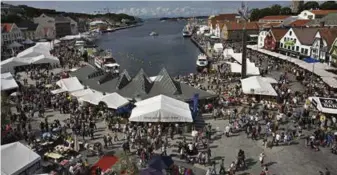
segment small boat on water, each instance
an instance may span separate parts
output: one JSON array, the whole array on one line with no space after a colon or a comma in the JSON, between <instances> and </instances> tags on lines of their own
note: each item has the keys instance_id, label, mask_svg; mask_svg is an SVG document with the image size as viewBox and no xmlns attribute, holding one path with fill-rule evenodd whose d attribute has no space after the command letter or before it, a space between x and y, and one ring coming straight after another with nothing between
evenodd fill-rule
<instances>
[{"instance_id":1,"label":"small boat on water","mask_svg":"<svg viewBox=\"0 0 337 175\"><path fill-rule=\"evenodd\" d=\"M192 29L191 25L187 24L184 28L182 32L184 38L185 37L191 37L193 33L193 29Z\"/></svg>"},{"instance_id":2,"label":"small boat on water","mask_svg":"<svg viewBox=\"0 0 337 175\"><path fill-rule=\"evenodd\" d=\"M153 31L154 32L152 32L148 35L153 36L158 36L159 34Z\"/></svg>"},{"instance_id":3,"label":"small boat on water","mask_svg":"<svg viewBox=\"0 0 337 175\"><path fill-rule=\"evenodd\" d=\"M207 56L204 54L200 54L200 56L199 54L196 62L197 68L198 71L202 71L203 69L208 68L209 62Z\"/></svg>"},{"instance_id":4,"label":"small boat on water","mask_svg":"<svg viewBox=\"0 0 337 175\"><path fill-rule=\"evenodd\" d=\"M101 32L104 33L109 33L114 31L115 30L110 27L109 27L105 30Z\"/></svg>"}]
</instances>

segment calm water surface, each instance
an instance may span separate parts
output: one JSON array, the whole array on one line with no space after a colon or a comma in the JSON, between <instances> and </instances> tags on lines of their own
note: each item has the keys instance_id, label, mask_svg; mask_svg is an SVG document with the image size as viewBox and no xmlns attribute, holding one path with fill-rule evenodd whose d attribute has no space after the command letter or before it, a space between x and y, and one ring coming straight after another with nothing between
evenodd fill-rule
<instances>
[{"instance_id":1,"label":"calm water surface","mask_svg":"<svg viewBox=\"0 0 337 175\"><path fill-rule=\"evenodd\" d=\"M184 22L169 22L171 21L161 22L158 20L144 22L144 25L137 27L118 31L111 33L107 33L103 34L96 44L103 49L110 49L117 61L121 66L122 69L126 69L131 75L135 75L141 67L150 76L154 76L160 71L162 67L165 67L172 76L179 75L184 75L195 72L195 62L200 51L190 40L189 38L183 38L181 33L183 28L186 23ZM153 31L157 32L160 35L155 37L148 35Z\"/></svg>"}]
</instances>

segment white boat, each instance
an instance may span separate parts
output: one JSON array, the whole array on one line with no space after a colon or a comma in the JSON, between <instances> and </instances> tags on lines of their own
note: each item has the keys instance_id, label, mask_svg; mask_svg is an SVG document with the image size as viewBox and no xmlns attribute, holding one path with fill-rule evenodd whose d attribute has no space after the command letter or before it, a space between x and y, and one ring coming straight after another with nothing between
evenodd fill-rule
<instances>
[{"instance_id":1,"label":"white boat","mask_svg":"<svg viewBox=\"0 0 337 175\"><path fill-rule=\"evenodd\" d=\"M158 36L158 33L157 33L153 31L154 32L152 32L148 35L153 36Z\"/></svg>"},{"instance_id":2,"label":"white boat","mask_svg":"<svg viewBox=\"0 0 337 175\"><path fill-rule=\"evenodd\" d=\"M202 54L198 55L198 57L196 63L198 69L201 68L206 68L208 66L209 62L207 56L205 54Z\"/></svg>"},{"instance_id":3,"label":"white boat","mask_svg":"<svg viewBox=\"0 0 337 175\"><path fill-rule=\"evenodd\" d=\"M119 74L119 71L120 65L116 63L115 59L113 58L111 53L109 52L108 51L105 55L97 56L96 56L94 60L95 66L107 72L110 72L115 74Z\"/></svg>"},{"instance_id":4,"label":"white boat","mask_svg":"<svg viewBox=\"0 0 337 175\"><path fill-rule=\"evenodd\" d=\"M184 28L182 32L183 36L184 37L188 37L192 36L193 32L192 30L193 30L191 26L188 24L184 27Z\"/></svg>"}]
</instances>

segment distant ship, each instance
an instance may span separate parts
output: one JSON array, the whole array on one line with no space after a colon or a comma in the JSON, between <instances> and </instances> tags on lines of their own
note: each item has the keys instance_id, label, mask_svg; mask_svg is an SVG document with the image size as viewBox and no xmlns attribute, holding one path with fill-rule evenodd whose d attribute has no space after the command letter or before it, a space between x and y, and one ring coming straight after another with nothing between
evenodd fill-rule
<instances>
[{"instance_id":1,"label":"distant ship","mask_svg":"<svg viewBox=\"0 0 337 175\"><path fill-rule=\"evenodd\" d=\"M199 71L200 71L205 68L207 68L209 64L207 56L204 54L200 54L200 56L199 54L196 62L198 72Z\"/></svg>"},{"instance_id":2,"label":"distant ship","mask_svg":"<svg viewBox=\"0 0 337 175\"><path fill-rule=\"evenodd\" d=\"M191 37L193 33L193 29L192 28L188 23L184 28L182 32L184 38L185 37Z\"/></svg>"},{"instance_id":3,"label":"distant ship","mask_svg":"<svg viewBox=\"0 0 337 175\"><path fill-rule=\"evenodd\" d=\"M153 31L154 32L152 32L148 35L153 36L158 36L159 34Z\"/></svg>"}]
</instances>

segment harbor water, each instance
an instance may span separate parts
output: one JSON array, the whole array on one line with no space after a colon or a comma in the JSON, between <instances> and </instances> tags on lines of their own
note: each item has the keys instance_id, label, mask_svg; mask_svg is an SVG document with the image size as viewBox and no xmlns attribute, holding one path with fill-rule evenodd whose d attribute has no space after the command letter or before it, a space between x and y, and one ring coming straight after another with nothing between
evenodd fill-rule
<instances>
[{"instance_id":1,"label":"harbor water","mask_svg":"<svg viewBox=\"0 0 337 175\"><path fill-rule=\"evenodd\" d=\"M96 43L99 48L110 50L117 61L121 66L121 70L126 69L131 75L135 75L142 67L149 76L154 76L160 71L162 67L165 67L172 76L183 75L196 72L196 61L197 57L200 53L200 50L191 42L190 38L184 38L182 35L182 30L187 23L184 21L168 21L162 22L158 20L145 21L144 25L138 27L120 30L115 32L102 34L101 38ZM150 32L156 32L159 36L150 36Z\"/></svg>"}]
</instances>

